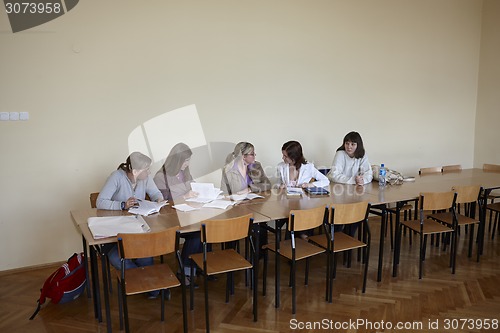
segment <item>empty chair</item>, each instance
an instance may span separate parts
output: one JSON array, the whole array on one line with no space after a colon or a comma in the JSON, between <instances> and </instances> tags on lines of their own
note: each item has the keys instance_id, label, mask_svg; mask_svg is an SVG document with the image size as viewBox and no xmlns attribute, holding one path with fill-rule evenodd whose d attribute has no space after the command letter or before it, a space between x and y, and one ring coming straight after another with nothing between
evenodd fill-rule
<instances>
[{"instance_id":1,"label":"empty chair","mask_svg":"<svg viewBox=\"0 0 500 333\"><path fill-rule=\"evenodd\" d=\"M468 257L471 257L472 253L472 246L474 242L474 225L479 225L480 219L475 217L476 209L476 203L480 202L480 196L482 189L479 185L473 185L469 186L456 186L451 189L457 193L456 204L461 204L464 209L464 214L456 214L457 227L466 226L470 226L469 235L469 244ZM447 212L442 212L429 215L428 217L441 222L451 227L454 225L454 214L449 211ZM478 250L477 260L479 261L479 252Z\"/></svg>"},{"instance_id":2,"label":"empty chair","mask_svg":"<svg viewBox=\"0 0 500 333\"><path fill-rule=\"evenodd\" d=\"M89 198L90 200L91 208L96 208L96 204L97 198L99 194L99 192L93 192L95 193L91 193Z\"/></svg>"},{"instance_id":3,"label":"empty chair","mask_svg":"<svg viewBox=\"0 0 500 333\"><path fill-rule=\"evenodd\" d=\"M267 251L275 252L277 263L280 259L279 256L282 256L291 262L291 275L290 279L292 290L292 314L296 314L296 262L306 258L306 270L305 285L308 285L308 278L309 258L325 252L325 248L320 247L308 242L300 237L295 235L296 232L312 229L322 225L327 217L327 209L324 205L316 208L300 210L291 210L289 214L288 227L290 234L290 239L269 244L265 247L266 251L264 263L263 290L264 296L266 291L267 259ZM276 278L276 307L279 306L280 276L279 265L277 265ZM322 238L326 237L323 233Z\"/></svg>"},{"instance_id":4,"label":"empty chair","mask_svg":"<svg viewBox=\"0 0 500 333\"><path fill-rule=\"evenodd\" d=\"M442 172L442 168L440 167L427 167L425 168L420 168L419 171L419 175L424 175L440 173Z\"/></svg>"},{"instance_id":5,"label":"empty chair","mask_svg":"<svg viewBox=\"0 0 500 333\"><path fill-rule=\"evenodd\" d=\"M363 260L365 265L363 275L362 292L364 293L366 289L366 285L368 268L369 257L371 238L371 234L369 226L367 222L370 208L370 204L366 202L348 204L336 204L332 205L327 226L325 235L317 235L309 237L309 241L317 244L327 250L327 285L325 298L328 302L332 302L333 280L335 276L336 258L337 253L361 248L365 249ZM361 241L341 231L334 232L336 226L347 226L355 223L362 223L361 229L363 234Z\"/></svg>"},{"instance_id":6,"label":"empty chair","mask_svg":"<svg viewBox=\"0 0 500 333\"><path fill-rule=\"evenodd\" d=\"M117 278L119 294L120 316L120 328L122 328L123 318L122 311L125 319L125 331L129 333L129 325L127 296L159 290L161 290L161 320L164 321L165 299L165 291L170 288L182 286L182 307L184 332L187 332L186 302L185 295L185 285L179 281L168 264L164 263L128 269L125 269L125 259L131 259L153 257L175 253L181 272L184 272L180 258L180 254L178 249L179 237L178 228L172 228L158 232L134 234L118 234L117 236L121 261L121 266L120 273Z\"/></svg>"},{"instance_id":7,"label":"empty chair","mask_svg":"<svg viewBox=\"0 0 500 333\"><path fill-rule=\"evenodd\" d=\"M450 172L457 172L462 170L462 166L460 165L447 165L442 167L442 171L443 173Z\"/></svg>"},{"instance_id":8,"label":"empty chair","mask_svg":"<svg viewBox=\"0 0 500 333\"><path fill-rule=\"evenodd\" d=\"M229 300L229 295L234 279L233 273L242 270L252 269L253 265L244 257L234 249L234 245L241 240L250 239L252 225L253 221L252 214L248 214L235 218L206 220L202 222L201 233L201 239L203 246L203 253L193 254L190 257L193 262L201 271L204 278L205 302L206 331L210 332L209 318L208 277L218 274L226 273L227 277L226 288L226 304ZM216 250L209 252L208 248L210 244L222 244L220 250ZM190 286L191 302L191 308L193 308L193 282ZM254 300L254 319L256 315L255 298ZM253 257L256 251L252 248ZM231 243L227 246L224 246L225 243ZM191 270L191 276L193 276L193 270Z\"/></svg>"},{"instance_id":9,"label":"empty chair","mask_svg":"<svg viewBox=\"0 0 500 333\"><path fill-rule=\"evenodd\" d=\"M490 172L500 173L500 165L494 164L483 164L483 171ZM488 199L490 200L490 204L494 203L496 199L500 198L500 193L497 191L493 191L488 194L487 200ZM491 230L492 219L492 215L494 211L495 206L493 206L487 205L487 210L490 210L490 214L489 219L490 220L489 225L489 230ZM494 234L493 232L493 236L494 238Z\"/></svg>"},{"instance_id":10,"label":"empty chair","mask_svg":"<svg viewBox=\"0 0 500 333\"><path fill-rule=\"evenodd\" d=\"M402 225L419 234L420 238L419 257L419 279L421 279L423 274L423 262L425 258L425 252L428 235L446 233L450 233L452 236L450 256L450 260L453 274L455 270L455 237L456 223L455 208L456 192L445 192L421 193L419 199L418 220L402 221L397 232L397 238L399 241L396 247L397 258L395 259L394 274L396 271L396 266L399 260L399 256L401 247L401 235ZM424 211L444 211L449 209L454 217L454 226L450 227L425 216Z\"/></svg>"}]
</instances>

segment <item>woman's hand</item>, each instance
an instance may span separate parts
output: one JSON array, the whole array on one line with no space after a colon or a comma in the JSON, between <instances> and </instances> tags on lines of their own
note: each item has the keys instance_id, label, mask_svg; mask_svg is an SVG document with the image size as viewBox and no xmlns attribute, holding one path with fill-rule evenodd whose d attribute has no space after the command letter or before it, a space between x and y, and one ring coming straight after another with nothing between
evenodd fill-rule
<instances>
[{"instance_id":1,"label":"woman's hand","mask_svg":"<svg viewBox=\"0 0 500 333\"><path fill-rule=\"evenodd\" d=\"M355 177L355 181L356 185L362 185L360 186L364 185L364 179L362 175L359 175Z\"/></svg>"},{"instance_id":2,"label":"woman's hand","mask_svg":"<svg viewBox=\"0 0 500 333\"><path fill-rule=\"evenodd\" d=\"M236 193L239 195L246 194L250 192L251 192L249 188L248 187Z\"/></svg>"},{"instance_id":3,"label":"woman's hand","mask_svg":"<svg viewBox=\"0 0 500 333\"><path fill-rule=\"evenodd\" d=\"M139 204L136 198L134 197L130 197L125 203L125 209L127 210L132 207L137 207Z\"/></svg>"},{"instance_id":4,"label":"woman's hand","mask_svg":"<svg viewBox=\"0 0 500 333\"><path fill-rule=\"evenodd\" d=\"M196 197L200 194L199 193L191 190L182 197L185 199L187 199Z\"/></svg>"}]
</instances>

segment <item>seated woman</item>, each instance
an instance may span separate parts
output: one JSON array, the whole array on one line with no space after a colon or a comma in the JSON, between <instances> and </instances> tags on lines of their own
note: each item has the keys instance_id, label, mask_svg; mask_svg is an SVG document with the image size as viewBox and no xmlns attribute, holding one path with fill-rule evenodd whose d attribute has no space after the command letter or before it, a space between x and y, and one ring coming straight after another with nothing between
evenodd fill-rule
<instances>
[{"instance_id":1,"label":"seated woman","mask_svg":"<svg viewBox=\"0 0 500 333\"><path fill-rule=\"evenodd\" d=\"M229 194L243 194L251 192L259 192L266 191L271 189L271 184L262 167L261 163L255 160L255 150L253 144L246 142L239 142L235 147L234 151L227 156L225 165L222 172L221 190Z\"/></svg>"},{"instance_id":2,"label":"seated woman","mask_svg":"<svg viewBox=\"0 0 500 333\"><path fill-rule=\"evenodd\" d=\"M175 203L177 201L182 201L189 198L195 197L199 194L191 190L191 183L194 181L189 169L190 160L192 155L191 149L185 143L178 143L170 151L163 165L154 177L154 182L160 190L165 198L167 198ZM189 233L183 233L182 236L185 240L181 254L181 258L185 268L184 269L186 277L186 285L190 285L190 267L191 263L189 257L192 254L202 252L202 245L200 237L200 231Z\"/></svg>"},{"instance_id":3,"label":"seated woman","mask_svg":"<svg viewBox=\"0 0 500 333\"><path fill-rule=\"evenodd\" d=\"M372 169L365 151L362 139L359 133L355 132L350 132L344 137L343 144L338 148L333 161L331 169L327 176L333 182L345 184L350 184L363 185L371 182L373 178Z\"/></svg>"},{"instance_id":4,"label":"seated woman","mask_svg":"<svg viewBox=\"0 0 500 333\"><path fill-rule=\"evenodd\" d=\"M282 147L282 154L283 162L278 164L278 172L280 187L298 187L302 188L311 187L324 187L329 185L329 181L327 177L320 172L315 168L314 164L307 162L303 154L301 144L296 141L287 141ZM313 229L302 232L296 234L304 239L307 239L308 235L312 235Z\"/></svg>"},{"instance_id":5,"label":"seated woman","mask_svg":"<svg viewBox=\"0 0 500 333\"><path fill-rule=\"evenodd\" d=\"M138 200L144 200L147 194L151 200L159 202L164 200L163 195L149 176L151 163L151 159L139 152L133 152L128 157L125 163L120 164L117 169L108 178L104 186L98 196L96 203L97 209L116 210L126 210L138 204ZM109 244L105 249L108 255L109 261L116 269L120 269L121 265L121 260L118 252L118 248L117 244ZM129 259L125 261L125 269L153 265L153 258L143 258L132 260ZM150 297L157 297L158 291L150 292Z\"/></svg>"},{"instance_id":6,"label":"seated woman","mask_svg":"<svg viewBox=\"0 0 500 333\"><path fill-rule=\"evenodd\" d=\"M315 168L314 164L307 162L303 154L301 144L296 141L287 141L282 147L282 154L283 162L278 164L278 174L281 187L299 187L303 188L308 187L324 187L330 184L327 177L320 172Z\"/></svg>"}]
</instances>

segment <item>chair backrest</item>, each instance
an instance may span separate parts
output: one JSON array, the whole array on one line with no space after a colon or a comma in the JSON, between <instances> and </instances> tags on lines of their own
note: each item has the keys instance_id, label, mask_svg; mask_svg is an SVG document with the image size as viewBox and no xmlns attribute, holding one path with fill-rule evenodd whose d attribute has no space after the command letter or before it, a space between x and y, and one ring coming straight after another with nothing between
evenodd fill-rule
<instances>
[{"instance_id":1,"label":"chair backrest","mask_svg":"<svg viewBox=\"0 0 500 333\"><path fill-rule=\"evenodd\" d=\"M456 198L456 193L453 191L446 192L429 192L421 193L419 203L420 201L420 208L426 211L441 210L445 210L454 207L455 202Z\"/></svg>"},{"instance_id":2,"label":"chair backrest","mask_svg":"<svg viewBox=\"0 0 500 333\"><path fill-rule=\"evenodd\" d=\"M428 167L424 168L420 168L419 173L419 175L424 175L431 174L440 173L442 172L442 168L440 167Z\"/></svg>"},{"instance_id":3,"label":"chair backrest","mask_svg":"<svg viewBox=\"0 0 500 333\"><path fill-rule=\"evenodd\" d=\"M328 168L321 168L317 170L319 171L319 172L326 176L330 171L332 169Z\"/></svg>"},{"instance_id":4,"label":"chair backrest","mask_svg":"<svg viewBox=\"0 0 500 333\"><path fill-rule=\"evenodd\" d=\"M456 204L462 204L475 202L478 200L480 192L481 192L481 186L477 185L471 185L467 186L454 186L451 191L455 191L457 194Z\"/></svg>"},{"instance_id":5,"label":"chair backrest","mask_svg":"<svg viewBox=\"0 0 500 333\"><path fill-rule=\"evenodd\" d=\"M99 194L99 192L94 192L96 193L91 193L90 196L90 202L91 208L96 208L96 204L97 198Z\"/></svg>"},{"instance_id":6,"label":"chair backrest","mask_svg":"<svg viewBox=\"0 0 500 333\"><path fill-rule=\"evenodd\" d=\"M239 217L224 219L203 220L201 238L202 242L213 243L218 243L229 242L242 239L248 237L253 220L253 214L247 214Z\"/></svg>"},{"instance_id":7,"label":"chair backrest","mask_svg":"<svg viewBox=\"0 0 500 333\"><path fill-rule=\"evenodd\" d=\"M359 203L340 204L336 204L332 205L331 210L331 223L336 224L350 224L359 222L367 218L369 211L369 206L368 202L357 202Z\"/></svg>"},{"instance_id":8,"label":"chair backrest","mask_svg":"<svg viewBox=\"0 0 500 333\"><path fill-rule=\"evenodd\" d=\"M500 165L494 164L483 164L483 170L485 171L496 172L500 172Z\"/></svg>"},{"instance_id":9,"label":"chair backrest","mask_svg":"<svg viewBox=\"0 0 500 333\"><path fill-rule=\"evenodd\" d=\"M171 253L176 250L176 232L180 227L173 227L168 229L157 232L133 233L118 234L117 237L119 245L119 249L121 258L129 259L136 258L142 258L158 256Z\"/></svg>"},{"instance_id":10,"label":"chair backrest","mask_svg":"<svg viewBox=\"0 0 500 333\"><path fill-rule=\"evenodd\" d=\"M461 165L447 165L442 167L442 172L454 172L463 170Z\"/></svg>"},{"instance_id":11,"label":"chair backrest","mask_svg":"<svg viewBox=\"0 0 500 333\"><path fill-rule=\"evenodd\" d=\"M328 211L326 206L321 206L315 208L309 209L295 210L291 210L289 216L288 231L299 231L311 229L320 226L325 221L325 217L327 217Z\"/></svg>"}]
</instances>

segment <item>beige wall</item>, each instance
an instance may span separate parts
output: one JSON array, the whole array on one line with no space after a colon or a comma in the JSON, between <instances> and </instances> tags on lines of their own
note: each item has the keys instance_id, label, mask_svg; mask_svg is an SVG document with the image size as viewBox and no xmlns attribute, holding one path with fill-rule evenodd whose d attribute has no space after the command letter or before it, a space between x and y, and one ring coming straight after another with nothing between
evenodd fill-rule
<instances>
[{"instance_id":1,"label":"beige wall","mask_svg":"<svg viewBox=\"0 0 500 333\"><path fill-rule=\"evenodd\" d=\"M499 146L500 138L500 93L499 93L500 81L500 1L490 0L485 0L482 12L482 32L478 92L478 99L476 119L476 129L474 163L475 167L481 167L485 163L500 164L500 150Z\"/></svg>"},{"instance_id":2,"label":"beige wall","mask_svg":"<svg viewBox=\"0 0 500 333\"><path fill-rule=\"evenodd\" d=\"M482 1L468 0L373 0L173 1L107 1L85 0L61 18L24 32L11 34L6 15L0 13L0 111L29 111L29 122L0 122L0 271L61 260L81 248L80 237L69 216L69 210L88 207L88 193L99 190L109 174L128 155L128 137L134 128L150 119L183 106L196 103L206 142L247 140L255 144L259 159L265 166L275 166L280 160L282 142L292 139L301 140L307 158L321 165L329 165L344 135L352 129L362 133L372 163L384 163L407 174L415 174L419 167L460 163L465 167L473 167ZM179 140L165 133L165 145L171 145ZM496 64L489 59L481 72ZM496 84L487 80L485 84L492 89Z\"/></svg>"}]
</instances>

